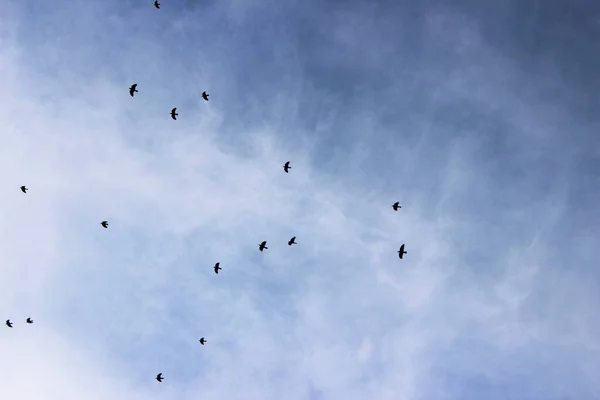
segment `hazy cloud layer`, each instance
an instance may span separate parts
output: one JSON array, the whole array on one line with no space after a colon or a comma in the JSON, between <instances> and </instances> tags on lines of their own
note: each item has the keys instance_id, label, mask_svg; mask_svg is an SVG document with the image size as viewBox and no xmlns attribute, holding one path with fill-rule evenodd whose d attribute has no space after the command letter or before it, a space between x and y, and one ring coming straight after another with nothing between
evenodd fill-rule
<instances>
[{"instance_id":1,"label":"hazy cloud layer","mask_svg":"<svg viewBox=\"0 0 600 400\"><path fill-rule=\"evenodd\" d=\"M485 399L600 399L600 369L599 178L598 58L592 58L600 31L600 9L577 1L566 13L557 2L529 6L484 2L337 2L163 1L158 11L148 2L5 2L0 20L0 172L3 194L0 200L1 316L15 323L0 330L0 387L7 398L31 400L130 399L404 399L408 400ZM405 242L408 254L400 261L395 251ZM136 82L139 91L132 100L127 91ZM269 249L260 254L257 244L267 239ZM389 207L397 200L403 207L397 214ZM223 270L216 276L211 268L218 260ZM293 164L289 175L281 167L288 159ZM168 115L174 106L180 115L175 122ZM199 97L204 89L211 95L208 104ZM166 379L160 385L153 377L160 371ZM286 245L294 235L299 245Z\"/></svg>"}]
</instances>

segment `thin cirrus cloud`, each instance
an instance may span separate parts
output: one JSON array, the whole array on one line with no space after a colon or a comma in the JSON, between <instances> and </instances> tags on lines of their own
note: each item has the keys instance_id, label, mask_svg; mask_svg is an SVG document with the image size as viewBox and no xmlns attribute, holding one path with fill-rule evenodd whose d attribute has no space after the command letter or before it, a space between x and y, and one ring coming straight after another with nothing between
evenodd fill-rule
<instances>
[{"instance_id":1,"label":"thin cirrus cloud","mask_svg":"<svg viewBox=\"0 0 600 400\"><path fill-rule=\"evenodd\" d=\"M563 16L553 2L541 9L513 6L349 2L342 7L334 2L161 2L161 9L130 2L75 2L30 7L28 2L9 2L1 20L0 91L2 205L0 311L15 324L0 335L0 386L7 397L26 399L309 399L592 399L599 396L600 324L596 243L598 236L597 118L581 105L598 103L590 93L595 86L585 37L598 30L584 12ZM403 242L409 254L399 261L396 251ZM135 82L139 91L133 100L126 91ZM580 38L577 49L559 38ZM267 239L269 249L260 254L257 244ZM175 122L168 115L174 106L180 114ZM290 159L292 170L286 175L281 166ZM217 276L211 268L218 260L223 268ZM209 103L199 97L204 89L211 95ZM390 208L396 200L403 206L397 213ZM159 371L166 380L160 384L153 379ZM286 245L293 235L299 244ZM509 28L495 20L511 21Z\"/></svg>"}]
</instances>

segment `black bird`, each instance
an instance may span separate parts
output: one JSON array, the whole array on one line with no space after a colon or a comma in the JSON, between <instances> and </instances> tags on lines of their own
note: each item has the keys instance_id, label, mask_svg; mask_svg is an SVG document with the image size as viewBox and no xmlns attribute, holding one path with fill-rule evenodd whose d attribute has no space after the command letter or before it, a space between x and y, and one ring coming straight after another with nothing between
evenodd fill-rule
<instances>
[{"instance_id":1,"label":"black bird","mask_svg":"<svg viewBox=\"0 0 600 400\"><path fill-rule=\"evenodd\" d=\"M266 247L267 242L265 241L264 241L259 244L259 249L261 252L265 249L268 249L268 247Z\"/></svg>"},{"instance_id":2,"label":"black bird","mask_svg":"<svg viewBox=\"0 0 600 400\"><path fill-rule=\"evenodd\" d=\"M27 318L26 322L29 324L32 324L33 322L34 321L30 318Z\"/></svg>"},{"instance_id":3,"label":"black bird","mask_svg":"<svg viewBox=\"0 0 600 400\"><path fill-rule=\"evenodd\" d=\"M155 0L154 5L157 9L160 9L160 2L159 4L157 0Z\"/></svg>"},{"instance_id":4,"label":"black bird","mask_svg":"<svg viewBox=\"0 0 600 400\"><path fill-rule=\"evenodd\" d=\"M202 98L206 101L209 101L208 96L209 98L209 94L206 93L206 91L203 91L202 96L201 94Z\"/></svg>"},{"instance_id":5,"label":"black bird","mask_svg":"<svg viewBox=\"0 0 600 400\"><path fill-rule=\"evenodd\" d=\"M407 254L407 253L405 250L404 252L405 244L402 244L400 247L399 252L398 250L399 256L400 257L398 258L403 259L403 254Z\"/></svg>"},{"instance_id":6,"label":"black bird","mask_svg":"<svg viewBox=\"0 0 600 400\"><path fill-rule=\"evenodd\" d=\"M136 90L137 84L133 84L129 89L129 94L130 92L131 97L134 97L134 92L138 92L137 88Z\"/></svg>"},{"instance_id":7,"label":"black bird","mask_svg":"<svg viewBox=\"0 0 600 400\"><path fill-rule=\"evenodd\" d=\"M206 341L204 337L203 337L198 341L203 345L204 345Z\"/></svg>"},{"instance_id":8,"label":"black bird","mask_svg":"<svg viewBox=\"0 0 600 400\"><path fill-rule=\"evenodd\" d=\"M21 191L24 193L26 193L28 189L27 187L23 185L23 186L20 187Z\"/></svg>"},{"instance_id":9,"label":"black bird","mask_svg":"<svg viewBox=\"0 0 600 400\"><path fill-rule=\"evenodd\" d=\"M401 207L399 204L399 202L395 202L392 206L392 208L396 211L398 211L398 208L402 208Z\"/></svg>"},{"instance_id":10,"label":"black bird","mask_svg":"<svg viewBox=\"0 0 600 400\"><path fill-rule=\"evenodd\" d=\"M176 108L173 108L171 111L171 118L174 120L176 120L176 116L178 115L176 112Z\"/></svg>"},{"instance_id":11,"label":"black bird","mask_svg":"<svg viewBox=\"0 0 600 400\"><path fill-rule=\"evenodd\" d=\"M6 320L6 324L5 322L6 326L8 326L10 328L14 327L13 326L12 322L10 320Z\"/></svg>"},{"instance_id":12,"label":"black bird","mask_svg":"<svg viewBox=\"0 0 600 400\"><path fill-rule=\"evenodd\" d=\"M298 244L295 241L296 237L295 236L293 237L288 241L288 245L290 246L294 244Z\"/></svg>"},{"instance_id":13,"label":"black bird","mask_svg":"<svg viewBox=\"0 0 600 400\"><path fill-rule=\"evenodd\" d=\"M218 271L222 269L219 265L221 264L218 261L214 266L214 270L216 274L220 273Z\"/></svg>"},{"instance_id":14,"label":"black bird","mask_svg":"<svg viewBox=\"0 0 600 400\"><path fill-rule=\"evenodd\" d=\"M101 224L104 228L108 228L108 221L102 221Z\"/></svg>"},{"instance_id":15,"label":"black bird","mask_svg":"<svg viewBox=\"0 0 600 400\"><path fill-rule=\"evenodd\" d=\"M161 373L157 374L157 375L155 379L160 382L163 382L161 381L165 378L162 377L162 373Z\"/></svg>"},{"instance_id":16,"label":"black bird","mask_svg":"<svg viewBox=\"0 0 600 400\"><path fill-rule=\"evenodd\" d=\"M285 172L288 173L289 171L289 169L291 169L290 165L290 161L287 161L284 165L283 167Z\"/></svg>"}]
</instances>

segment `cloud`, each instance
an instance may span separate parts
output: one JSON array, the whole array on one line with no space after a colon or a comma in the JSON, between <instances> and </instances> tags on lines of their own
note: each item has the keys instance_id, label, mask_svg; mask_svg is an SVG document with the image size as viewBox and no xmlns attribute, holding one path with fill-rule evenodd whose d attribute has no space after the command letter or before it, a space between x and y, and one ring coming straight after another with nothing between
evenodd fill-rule
<instances>
[{"instance_id":1,"label":"cloud","mask_svg":"<svg viewBox=\"0 0 600 400\"><path fill-rule=\"evenodd\" d=\"M16 325L2 330L0 384L7 396L28 399L130 398L327 399L591 399L598 395L600 319L594 309L599 299L594 217L598 216L594 145L594 121L572 111L566 102L580 91L549 67L532 76L520 63L522 59L492 45L483 18L457 8L414 6L402 10L356 2L341 10L333 4L228 2L221 4L162 5L160 11L136 3L57 3L46 13L11 2L3 19L0 58L0 167L3 185L0 241L2 298L0 311ZM395 251L405 242L409 254L400 261ZM132 100L126 89L136 81L139 91ZM181 116L173 122L167 114L176 105ZM208 104L198 97L204 89L212 95ZM395 214L390 205L398 199L404 207ZM217 276L211 269L217 260L224 269ZM267 239L269 250L257 252L260 241ZM284 174L282 164L291 160L291 174ZM153 380L159 371L166 377L162 385ZM286 245L296 235L298 246Z\"/></svg>"}]
</instances>

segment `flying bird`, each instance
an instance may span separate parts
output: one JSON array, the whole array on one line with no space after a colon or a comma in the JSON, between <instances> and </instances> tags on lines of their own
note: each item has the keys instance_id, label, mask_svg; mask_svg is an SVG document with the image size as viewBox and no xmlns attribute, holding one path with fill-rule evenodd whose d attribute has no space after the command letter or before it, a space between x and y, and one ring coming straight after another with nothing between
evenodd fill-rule
<instances>
[{"instance_id":1,"label":"flying bird","mask_svg":"<svg viewBox=\"0 0 600 400\"><path fill-rule=\"evenodd\" d=\"M266 247L267 242L265 241L264 241L259 244L259 249L261 252L265 249L268 249L268 247Z\"/></svg>"},{"instance_id":2,"label":"flying bird","mask_svg":"<svg viewBox=\"0 0 600 400\"><path fill-rule=\"evenodd\" d=\"M201 94L202 98L206 101L209 101L208 96L209 98L209 94L206 93L206 91L203 91L202 96Z\"/></svg>"},{"instance_id":3,"label":"flying bird","mask_svg":"<svg viewBox=\"0 0 600 400\"><path fill-rule=\"evenodd\" d=\"M12 322L10 320L6 320L6 324L5 322L6 326L8 326L10 328L14 327L13 326Z\"/></svg>"},{"instance_id":4,"label":"flying bird","mask_svg":"<svg viewBox=\"0 0 600 400\"><path fill-rule=\"evenodd\" d=\"M101 224L104 228L108 228L108 221L102 221Z\"/></svg>"},{"instance_id":5,"label":"flying bird","mask_svg":"<svg viewBox=\"0 0 600 400\"><path fill-rule=\"evenodd\" d=\"M176 116L178 115L176 112L176 108L173 108L171 111L171 118L174 120L176 120Z\"/></svg>"},{"instance_id":6,"label":"flying bird","mask_svg":"<svg viewBox=\"0 0 600 400\"><path fill-rule=\"evenodd\" d=\"M203 345L204 345L206 341L204 337L203 337L198 341Z\"/></svg>"},{"instance_id":7,"label":"flying bird","mask_svg":"<svg viewBox=\"0 0 600 400\"><path fill-rule=\"evenodd\" d=\"M298 244L295 241L296 237L295 236L293 237L288 241L288 245L290 246L294 244Z\"/></svg>"},{"instance_id":8,"label":"flying bird","mask_svg":"<svg viewBox=\"0 0 600 400\"><path fill-rule=\"evenodd\" d=\"M26 322L29 324L32 324L33 322L34 321L30 318L27 318Z\"/></svg>"},{"instance_id":9,"label":"flying bird","mask_svg":"<svg viewBox=\"0 0 600 400\"><path fill-rule=\"evenodd\" d=\"M159 382L163 382L161 381L165 378L162 377L162 373L160 373L158 374L157 375L155 379Z\"/></svg>"},{"instance_id":10,"label":"flying bird","mask_svg":"<svg viewBox=\"0 0 600 400\"><path fill-rule=\"evenodd\" d=\"M400 207L399 202L395 202L392 206L392 209L393 207L394 211L398 211L399 208L401 208L401 205Z\"/></svg>"},{"instance_id":11,"label":"flying bird","mask_svg":"<svg viewBox=\"0 0 600 400\"><path fill-rule=\"evenodd\" d=\"M130 92L131 97L134 97L134 92L138 92L137 88L136 90L137 84L133 84L129 89L129 94Z\"/></svg>"},{"instance_id":12,"label":"flying bird","mask_svg":"<svg viewBox=\"0 0 600 400\"><path fill-rule=\"evenodd\" d=\"M222 269L219 265L220 265L220 262L217 262L214 266L214 270L216 274L220 273L218 271Z\"/></svg>"},{"instance_id":13,"label":"flying bird","mask_svg":"<svg viewBox=\"0 0 600 400\"><path fill-rule=\"evenodd\" d=\"M283 167L285 172L288 173L289 171L289 169L291 169L290 165L290 161L287 161L284 165Z\"/></svg>"},{"instance_id":14,"label":"flying bird","mask_svg":"<svg viewBox=\"0 0 600 400\"><path fill-rule=\"evenodd\" d=\"M160 9L160 2L159 4L157 0L155 0L154 5L157 9Z\"/></svg>"},{"instance_id":15,"label":"flying bird","mask_svg":"<svg viewBox=\"0 0 600 400\"><path fill-rule=\"evenodd\" d=\"M27 187L23 185L23 186L20 187L21 191L24 193L26 193L28 189Z\"/></svg>"},{"instance_id":16,"label":"flying bird","mask_svg":"<svg viewBox=\"0 0 600 400\"><path fill-rule=\"evenodd\" d=\"M399 256L400 257L398 258L403 259L403 255L408 253L405 250L404 252L405 244L402 244L400 247L399 252L398 250Z\"/></svg>"}]
</instances>

